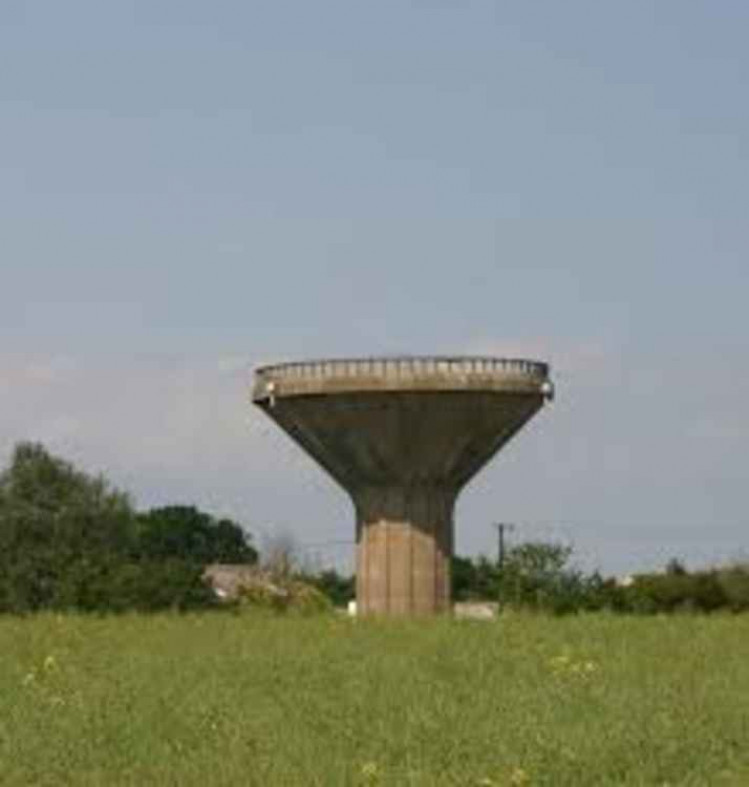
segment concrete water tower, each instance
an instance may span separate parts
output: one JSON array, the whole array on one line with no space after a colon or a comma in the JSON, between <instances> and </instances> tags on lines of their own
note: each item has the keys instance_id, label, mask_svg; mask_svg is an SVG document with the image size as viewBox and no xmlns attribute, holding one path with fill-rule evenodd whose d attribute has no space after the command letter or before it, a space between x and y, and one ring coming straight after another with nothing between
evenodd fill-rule
<instances>
[{"instance_id":1,"label":"concrete water tower","mask_svg":"<svg viewBox=\"0 0 749 787\"><path fill-rule=\"evenodd\" d=\"M294 362L257 369L252 399L302 447L351 495L356 513L357 573L357 603L359 614L414 615L447 611L450 607L450 564L454 540L453 511L458 492L488 460L554 395L547 364L528 360L475 357L410 357Z\"/></svg>"}]
</instances>

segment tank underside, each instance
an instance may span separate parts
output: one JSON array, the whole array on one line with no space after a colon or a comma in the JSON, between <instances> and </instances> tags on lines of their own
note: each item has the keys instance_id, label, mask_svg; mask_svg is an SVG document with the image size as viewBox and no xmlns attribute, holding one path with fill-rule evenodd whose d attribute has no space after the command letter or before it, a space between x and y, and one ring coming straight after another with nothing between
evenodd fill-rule
<instances>
[{"instance_id":1,"label":"tank underside","mask_svg":"<svg viewBox=\"0 0 749 787\"><path fill-rule=\"evenodd\" d=\"M349 366L340 374L273 374L273 368L259 371L253 399L350 494L356 511L358 611L364 614L421 615L447 611L450 607L450 564L454 539L453 512L459 490L539 409L548 393L545 364L491 360L496 365L484 370L461 366L462 374L449 369L438 374L418 366L375 374L367 367L366 375ZM524 367L505 366L511 363L524 363Z\"/></svg>"}]
</instances>

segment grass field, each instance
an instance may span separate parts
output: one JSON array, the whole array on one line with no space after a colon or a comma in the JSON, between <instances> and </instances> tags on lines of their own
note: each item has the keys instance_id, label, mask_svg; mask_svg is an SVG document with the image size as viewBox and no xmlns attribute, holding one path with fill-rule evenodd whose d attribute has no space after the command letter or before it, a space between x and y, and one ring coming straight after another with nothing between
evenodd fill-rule
<instances>
[{"instance_id":1,"label":"grass field","mask_svg":"<svg viewBox=\"0 0 749 787\"><path fill-rule=\"evenodd\" d=\"M0 785L418 785L749 785L749 617L620 618L602 615L562 619L509 615L496 622L365 623L334 617L299 618L249 614L208 614L191 616L96 618L52 615L26 619L0 618Z\"/></svg>"}]
</instances>

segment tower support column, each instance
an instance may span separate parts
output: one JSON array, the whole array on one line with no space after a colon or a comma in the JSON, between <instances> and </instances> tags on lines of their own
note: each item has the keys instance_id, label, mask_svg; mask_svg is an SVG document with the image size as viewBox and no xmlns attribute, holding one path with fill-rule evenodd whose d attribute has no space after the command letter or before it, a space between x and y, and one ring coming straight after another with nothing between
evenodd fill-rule
<instances>
[{"instance_id":1,"label":"tower support column","mask_svg":"<svg viewBox=\"0 0 749 787\"><path fill-rule=\"evenodd\" d=\"M360 487L352 492L357 514L357 607L361 614L398 616L425 615L449 611L451 607L450 590L450 562L453 551L453 513L457 491L447 485L408 484Z\"/></svg>"}]
</instances>

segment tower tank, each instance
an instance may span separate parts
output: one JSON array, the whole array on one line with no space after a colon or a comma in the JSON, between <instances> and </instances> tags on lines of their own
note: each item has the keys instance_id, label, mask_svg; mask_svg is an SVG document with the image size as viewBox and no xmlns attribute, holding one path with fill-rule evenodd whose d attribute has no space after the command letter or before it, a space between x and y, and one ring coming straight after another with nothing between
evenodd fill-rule
<instances>
[{"instance_id":1,"label":"tower tank","mask_svg":"<svg viewBox=\"0 0 749 787\"><path fill-rule=\"evenodd\" d=\"M538 361L481 357L406 357L307 361L265 366L256 370L252 399L350 494L356 513L357 613L400 616L433 614L450 610L450 560L453 554L455 501L461 489L554 394L547 364Z\"/></svg>"}]
</instances>

